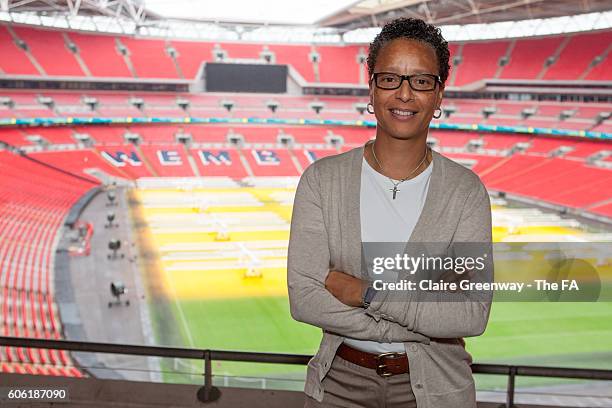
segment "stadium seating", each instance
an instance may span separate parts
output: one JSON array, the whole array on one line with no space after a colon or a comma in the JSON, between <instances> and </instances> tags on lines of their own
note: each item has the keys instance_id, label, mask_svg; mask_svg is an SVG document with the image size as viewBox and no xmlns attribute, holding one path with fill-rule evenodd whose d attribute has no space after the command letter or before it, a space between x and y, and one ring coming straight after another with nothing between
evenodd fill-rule
<instances>
[{"instance_id":1,"label":"stadium seating","mask_svg":"<svg viewBox=\"0 0 612 408\"><path fill-rule=\"evenodd\" d=\"M61 169L66 170L74 174L87 179L95 183L100 182L85 171L88 169L98 169L112 176L121 177L126 177L126 175L118 170L100 157L95 151L87 150L69 150L71 151L52 152L48 151L42 152L35 152L28 154L32 157L42 162Z\"/></svg>"},{"instance_id":2,"label":"stadium seating","mask_svg":"<svg viewBox=\"0 0 612 408\"><path fill-rule=\"evenodd\" d=\"M612 203L606 203L608 204L603 204L599 206L591 207L589 210L594 213L610 217L612 217Z\"/></svg>"},{"instance_id":3,"label":"stadium seating","mask_svg":"<svg viewBox=\"0 0 612 408\"><path fill-rule=\"evenodd\" d=\"M239 154L235 149L226 148L224 149L191 149L190 152L195 159L196 165L201 176L222 176L234 178L243 178L249 175L241 162Z\"/></svg>"},{"instance_id":4,"label":"stadium seating","mask_svg":"<svg viewBox=\"0 0 612 408\"><path fill-rule=\"evenodd\" d=\"M213 60L213 50L216 43L191 41L167 41L142 38L45 30L17 26L11 28L16 36L26 43L30 51L26 52L17 47L8 27L0 27L0 50L6 57L0 63L0 69L7 74L42 75L33 63L39 64L48 76L85 76L85 68L95 77L127 77L179 79L194 79L203 62ZM525 39L454 43L449 46L452 56L461 56L461 62L451 70L450 85L462 86L487 78L565 80L605 80L610 78L610 56L605 57L598 65L591 66L596 57L604 56L612 37L612 31L590 33ZM356 59L361 47L367 54L367 46L323 46L270 44L265 46L270 51L274 53L278 64L289 64L308 82L316 81L314 66L309 56L312 51L316 51L322 56L318 65L321 82L334 83L360 83L359 66ZM217 44L226 51L228 59L258 59L265 45L231 42ZM66 46L71 42L77 46L77 53L73 54ZM550 57L558 57L553 64L545 68L545 61ZM499 61L502 56L508 56L507 66L500 66ZM127 53L124 57L118 50L123 46ZM170 56L169 49L176 50L176 57ZM84 68L79 65L78 58L82 60ZM345 67L339 71L338 66Z\"/></svg>"},{"instance_id":5,"label":"stadium seating","mask_svg":"<svg viewBox=\"0 0 612 408\"><path fill-rule=\"evenodd\" d=\"M38 127L34 128L26 128L21 131L27 139L28 136L39 136L49 143L54 144L73 144L77 143L73 136L71 129L66 127Z\"/></svg>"},{"instance_id":6,"label":"stadium seating","mask_svg":"<svg viewBox=\"0 0 612 408\"><path fill-rule=\"evenodd\" d=\"M302 169L305 169L316 160L329 156L334 155L339 153L336 149L296 149L291 152L297 159Z\"/></svg>"},{"instance_id":7,"label":"stadium seating","mask_svg":"<svg viewBox=\"0 0 612 408\"><path fill-rule=\"evenodd\" d=\"M4 73L14 75L37 75L40 73L28 57L26 53L17 46L9 31L9 28L4 26L0 26L0 54L2 57L0 60L0 68Z\"/></svg>"},{"instance_id":8,"label":"stadium seating","mask_svg":"<svg viewBox=\"0 0 612 408\"><path fill-rule=\"evenodd\" d=\"M114 37L101 35L85 34L70 32L69 37L75 43L79 50L79 54L85 62L93 77L132 77L132 76L123 58L119 53Z\"/></svg>"},{"instance_id":9,"label":"stadium seating","mask_svg":"<svg viewBox=\"0 0 612 408\"><path fill-rule=\"evenodd\" d=\"M473 162L474 165L470 167L473 171L480 175L485 174L501 162L504 158L497 156L488 156L476 154L464 153L446 153L445 155L454 160L458 160L468 162Z\"/></svg>"},{"instance_id":10,"label":"stadium seating","mask_svg":"<svg viewBox=\"0 0 612 408\"><path fill-rule=\"evenodd\" d=\"M588 72L584 79L587 80L596 80L600 81L609 80L612 78L612 56L610 52L608 52L607 56L598 64L592 67Z\"/></svg>"},{"instance_id":11,"label":"stadium seating","mask_svg":"<svg viewBox=\"0 0 612 408\"><path fill-rule=\"evenodd\" d=\"M555 80L562 80L581 79L596 56L601 55L609 46L612 41L612 32L604 32L602 33L594 33L574 35L560 54L558 59L546 72L542 79Z\"/></svg>"},{"instance_id":12,"label":"stadium seating","mask_svg":"<svg viewBox=\"0 0 612 408\"><path fill-rule=\"evenodd\" d=\"M174 144L157 144L155 145L141 146L140 149L143 155L143 159L149 163L153 170L155 176L164 177L193 177L196 175L192 169L188 157L188 153L185 149L184 145Z\"/></svg>"},{"instance_id":13,"label":"stadium seating","mask_svg":"<svg viewBox=\"0 0 612 408\"><path fill-rule=\"evenodd\" d=\"M277 175L292 176L299 176L299 171L294 164L288 151L283 149L248 149L244 151L244 157L251 169L254 176L273 176Z\"/></svg>"},{"instance_id":14,"label":"stadium seating","mask_svg":"<svg viewBox=\"0 0 612 408\"><path fill-rule=\"evenodd\" d=\"M498 65L500 58L506 54L509 43L508 41L498 41L496 42L483 42L467 43L463 46L461 51L462 61L456 68L456 79L454 85L459 86L466 85L485 78L495 78L499 65Z\"/></svg>"},{"instance_id":15,"label":"stadium seating","mask_svg":"<svg viewBox=\"0 0 612 408\"><path fill-rule=\"evenodd\" d=\"M177 61L184 78L195 78L202 63L208 61L212 61L213 57L212 56L213 44L209 43L199 42L176 41L172 40L171 44L177 52Z\"/></svg>"},{"instance_id":16,"label":"stadium seating","mask_svg":"<svg viewBox=\"0 0 612 408\"><path fill-rule=\"evenodd\" d=\"M144 125L140 126L134 125L127 128L129 132L137 134L141 136L143 142L150 143L167 143L170 141L174 141L174 136L178 131L180 127L172 126L150 126Z\"/></svg>"},{"instance_id":17,"label":"stadium seating","mask_svg":"<svg viewBox=\"0 0 612 408\"><path fill-rule=\"evenodd\" d=\"M453 147L457 147L461 148L465 147L470 140L475 138L474 134L467 132L444 131L440 130L434 130L430 132L430 137L437 139L438 145L444 148Z\"/></svg>"},{"instance_id":18,"label":"stadium seating","mask_svg":"<svg viewBox=\"0 0 612 408\"><path fill-rule=\"evenodd\" d=\"M517 39L509 59L508 63L503 69L500 75L500 79L536 79L539 73L544 69L544 65L547 58L553 55L563 40L563 37L557 36L556 37L542 38Z\"/></svg>"},{"instance_id":19,"label":"stadium seating","mask_svg":"<svg viewBox=\"0 0 612 408\"><path fill-rule=\"evenodd\" d=\"M315 81L313 64L310 62L309 55L311 51L310 46L296 45L278 45L272 44L268 46L270 51L275 53L276 59L276 63L281 64L289 64L300 74L302 78L308 82L313 82Z\"/></svg>"},{"instance_id":20,"label":"stadium seating","mask_svg":"<svg viewBox=\"0 0 612 408\"><path fill-rule=\"evenodd\" d=\"M262 46L258 44L240 43L220 43L220 48L227 52L227 58L231 60L232 59L259 59L260 57L259 53L263 50Z\"/></svg>"},{"instance_id":21,"label":"stadium seating","mask_svg":"<svg viewBox=\"0 0 612 408\"><path fill-rule=\"evenodd\" d=\"M528 136L514 135L492 134L494 135L483 135L482 139L484 143L483 149L500 150L498 151L509 149L521 142L526 142L530 139Z\"/></svg>"},{"instance_id":22,"label":"stadium seating","mask_svg":"<svg viewBox=\"0 0 612 408\"><path fill-rule=\"evenodd\" d=\"M152 177L156 175L149 162L144 158L142 153L138 147L131 145L114 145L110 146L96 146L95 151L100 156L113 167L117 168L120 173L128 176L128 178L135 179L142 177Z\"/></svg>"},{"instance_id":23,"label":"stadium seating","mask_svg":"<svg viewBox=\"0 0 612 408\"><path fill-rule=\"evenodd\" d=\"M127 38L123 37L120 41L127 47L129 54L129 58L133 65L136 77L141 78L179 78L176 68L171 58L166 51L166 45L164 41L156 40Z\"/></svg>"},{"instance_id":24,"label":"stadium seating","mask_svg":"<svg viewBox=\"0 0 612 408\"><path fill-rule=\"evenodd\" d=\"M65 214L81 195L97 184L75 178L8 152L0 151L0 197L7 197L7 202L0 207L0 306L2 310L1 330L3 335L10 336L58 339L62 337L62 329L54 300L53 269L51 262L55 239ZM8 347L1 347L0 352L0 370L4 372L27 373L41 375L83 376L80 370L75 367L69 354L65 351Z\"/></svg>"},{"instance_id":25,"label":"stadium seating","mask_svg":"<svg viewBox=\"0 0 612 408\"><path fill-rule=\"evenodd\" d=\"M126 127L118 126L90 126L86 127L74 127L74 133L86 134L91 137L96 145L119 145L125 143L124 135L127 131Z\"/></svg>"},{"instance_id":26,"label":"stadium seating","mask_svg":"<svg viewBox=\"0 0 612 408\"><path fill-rule=\"evenodd\" d=\"M21 27L13 27L15 34L28 45L29 50L47 75L58 76L84 76L85 74L79 65L73 53L69 51L61 32L53 30L43 30Z\"/></svg>"},{"instance_id":27,"label":"stadium seating","mask_svg":"<svg viewBox=\"0 0 612 408\"><path fill-rule=\"evenodd\" d=\"M70 172L94 183L99 182L90 171L102 171L111 176L129 179L144 177L164 177L223 176L238 179L250 176L297 176L316 159L349 150L362 144L374 135L374 129L345 127L271 126L239 125L230 127L226 125L189 125L177 126L155 125L135 125L130 127L82 126L74 128L33 128L0 130L0 140L12 145L29 146L26 135L39 134L52 145L65 144L71 149L66 151L45 151L30 153L31 157ZM611 149L608 142L567 138L504 134L488 134L432 129L430 136L438 141L437 149L452 158L466 162L477 173L488 188L568 207L582 209L607 216L609 191L606 187L612 180L612 170L588 165L585 160L595 154ZM84 149L74 144L73 133L88 133L96 142L92 149ZM283 133L294 136L297 146L290 150L280 148L275 144L281 128ZM243 135L247 144L242 150L227 144L227 135L231 132ZM344 136L345 144L338 150L330 147L322 148L329 134ZM195 145L190 148L176 142L174 136L179 131L192 135ZM142 145L136 146L124 142L123 135L127 130L142 136ZM507 156L509 150L519 143L527 143L527 151ZM468 153L468 142L476 139L483 142L480 149ZM571 149L562 153L558 149L563 146Z\"/></svg>"},{"instance_id":28,"label":"stadium seating","mask_svg":"<svg viewBox=\"0 0 612 408\"><path fill-rule=\"evenodd\" d=\"M317 51L320 55L320 82L329 83L359 83L359 75L360 65L358 64L357 57L360 47L356 46L345 46L341 47L333 46L317 46ZM367 80L367 73L364 77L366 84ZM342 66L342 70L337 68Z\"/></svg>"},{"instance_id":29,"label":"stadium seating","mask_svg":"<svg viewBox=\"0 0 612 408\"><path fill-rule=\"evenodd\" d=\"M96 117L111 118L139 117L160 118L209 117L301 119L374 120L372 115L365 113L361 116L355 109L354 104L366 102L366 98L328 97L319 97L274 95L273 99L279 102L280 106L274 114L265 105L271 97L265 95L251 96L217 93L208 94L132 93L102 92L72 93L47 91L39 93L21 91L0 94L13 100L14 106L10 107L4 106L0 107L0 118L71 117ZM447 99L443 103L443 107L451 106L457 109L450 117L437 120L433 123L484 124L503 126L519 126L575 130L609 131L609 125L606 121L598 125L599 113L610 111L610 105L603 103L524 102L492 100ZM317 115L308 105L315 101L321 101L326 107ZM37 102L40 96L51 98L55 104L52 109ZM85 97L95 97L98 104L93 112L84 102ZM220 105L223 99L231 99L234 103L234 107L230 113ZM178 97L188 100L191 104L186 111L178 107L177 102ZM520 114L525 108L535 109L535 116L524 118ZM136 108L129 100L134 97L142 100L144 104L142 109ZM482 112L489 107L497 110L485 120ZM560 116L563 111L570 111L570 117L562 120Z\"/></svg>"},{"instance_id":30,"label":"stadium seating","mask_svg":"<svg viewBox=\"0 0 612 408\"><path fill-rule=\"evenodd\" d=\"M30 144L25 138L25 134L19 129L2 129L0 132L0 141L13 146L22 146Z\"/></svg>"}]
</instances>

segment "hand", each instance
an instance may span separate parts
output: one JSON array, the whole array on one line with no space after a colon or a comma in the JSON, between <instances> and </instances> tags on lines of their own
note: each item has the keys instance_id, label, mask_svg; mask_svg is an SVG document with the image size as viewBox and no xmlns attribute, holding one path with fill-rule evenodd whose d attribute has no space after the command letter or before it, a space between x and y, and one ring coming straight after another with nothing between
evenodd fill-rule
<instances>
[{"instance_id":1,"label":"hand","mask_svg":"<svg viewBox=\"0 0 612 408\"><path fill-rule=\"evenodd\" d=\"M325 286L328 291L341 302L349 306L358 307L363 307L363 294L367 287L367 282L340 271L331 270L329 273L325 281Z\"/></svg>"}]
</instances>

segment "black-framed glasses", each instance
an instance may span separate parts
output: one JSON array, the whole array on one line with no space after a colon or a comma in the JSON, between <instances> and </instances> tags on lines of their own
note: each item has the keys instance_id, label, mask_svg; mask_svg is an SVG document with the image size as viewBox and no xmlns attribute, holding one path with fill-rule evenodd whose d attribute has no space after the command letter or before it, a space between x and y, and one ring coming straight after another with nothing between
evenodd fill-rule
<instances>
[{"instance_id":1,"label":"black-framed glasses","mask_svg":"<svg viewBox=\"0 0 612 408\"><path fill-rule=\"evenodd\" d=\"M411 88L416 91L431 91L435 89L437 83L441 83L441 79L438 75L428 74L402 75L386 72L373 73L373 78L375 83L378 88L386 90L392 90L400 88L403 80L407 80Z\"/></svg>"}]
</instances>

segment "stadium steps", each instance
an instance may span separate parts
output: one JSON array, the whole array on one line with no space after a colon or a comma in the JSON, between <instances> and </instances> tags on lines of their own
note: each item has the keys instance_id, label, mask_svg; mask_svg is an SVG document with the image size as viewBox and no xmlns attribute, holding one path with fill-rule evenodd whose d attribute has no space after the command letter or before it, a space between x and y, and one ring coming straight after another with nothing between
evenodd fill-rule
<instances>
[{"instance_id":1,"label":"stadium steps","mask_svg":"<svg viewBox=\"0 0 612 408\"><path fill-rule=\"evenodd\" d=\"M603 67L607 62L609 66L610 64L609 59L612 48L612 43L610 43L604 51L598 56L601 57L601 62L598 64L594 64L596 56L591 62L585 71L579 76L578 80L584 80L594 71L596 67ZM594 77L589 79L595 79Z\"/></svg>"},{"instance_id":2,"label":"stadium steps","mask_svg":"<svg viewBox=\"0 0 612 408\"><path fill-rule=\"evenodd\" d=\"M603 33L590 33L574 35L570 42L560 55L558 61L554 63L543 78L546 80L574 80L586 71L593 59L602 53L609 45L612 41L612 32L607 32Z\"/></svg>"},{"instance_id":3,"label":"stadium steps","mask_svg":"<svg viewBox=\"0 0 612 408\"><path fill-rule=\"evenodd\" d=\"M506 52L504 56L507 60L508 61L505 66L500 64L494 76L495 79L499 79L502 74L504 69L508 64L511 58L512 53L516 45L517 39L513 39L513 40L509 42ZM498 63L499 65L499 60Z\"/></svg>"},{"instance_id":4,"label":"stadium steps","mask_svg":"<svg viewBox=\"0 0 612 408\"><path fill-rule=\"evenodd\" d=\"M451 69L449 85L451 86L455 86L456 79L459 66L464 62L462 60L458 65L452 64L452 59L451 60L451 65L454 69ZM461 57L464 45L464 43L460 43L458 47L456 53L456 55L452 55L451 58L457 57Z\"/></svg>"},{"instance_id":5,"label":"stadium steps","mask_svg":"<svg viewBox=\"0 0 612 408\"><path fill-rule=\"evenodd\" d=\"M254 177L254 173L247 160L244 156L242 149L236 149L236 153L238 154L240 161L248 176L249 177Z\"/></svg>"},{"instance_id":6,"label":"stadium steps","mask_svg":"<svg viewBox=\"0 0 612 408\"><path fill-rule=\"evenodd\" d=\"M134 149L137 153L140 158L147 169L152 175L154 177L159 177L159 175L150 162L147 157L143 152L138 145L134 145Z\"/></svg>"},{"instance_id":7,"label":"stadium steps","mask_svg":"<svg viewBox=\"0 0 612 408\"><path fill-rule=\"evenodd\" d=\"M177 73L177 76L181 79L185 79L185 77L178 60L175 55L169 55L169 56L171 59L175 69Z\"/></svg>"},{"instance_id":8,"label":"stadium steps","mask_svg":"<svg viewBox=\"0 0 612 408\"><path fill-rule=\"evenodd\" d=\"M70 37L79 50L79 55L86 63L91 72L94 77L119 77L130 78L130 73L122 57L117 48L115 37L71 32Z\"/></svg>"},{"instance_id":9,"label":"stadium steps","mask_svg":"<svg viewBox=\"0 0 612 408\"><path fill-rule=\"evenodd\" d=\"M609 199L608 187L612 181L608 178L602 178L601 174L593 175L592 172L593 168L585 168L584 173L578 178L570 181L561 186L551 193L546 195L543 199L547 201L576 208L584 208L592 203ZM572 188L568 188L571 182ZM591 212L596 212L592 208Z\"/></svg>"},{"instance_id":10,"label":"stadium steps","mask_svg":"<svg viewBox=\"0 0 612 408\"><path fill-rule=\"evenodd\" d=\"M558 37L546 37L548 38L530 39L518 39L514 47L511 58L501 74L500 78L509 79L535 79L537 75L541 70L547 57L555 51L562 39Z\"/></svg>"},{"instance_id":11,"label":"stadium steps","mask_svg":"<svg viewBox=\"0 0 612 408\"><path fill-rule=\"evenodd\" d=\"M28 46L28 50L24 50L19 47L18 48L24 52L26 56L34 67L35 67L39 74L45 76L47 75L45 71L41 65L30 51ZM6 28L9 32L15 43L17 44L17 42L22 41L17 35L14 30L10 26L6 26Z\"/></svg>"},{"instance_id":12,"label":"stadium steps","mask_svg":"<svg viewBox=\"0 0 612 408\"><path fill-rule=\"evenodd\" d=\"M494 43L474 42L466 43L462 50L462 62L458 67L458 71L455 85L460 86L467 86L493 77L499 67L499 60L506 52L509 41L500 41Z\"/></svg>"},{"instance_id":13,"label":"stadium steps","mask_svg":"<svg viewBox=\"0 0 612 408\"><path fill-rule=\"evenodd\" d=\"M114 167L115 171L121 175L128 180L133 178L121 168L119 167ZM103 158L100 153L97 149L90 149L91 152L101 160L99 161L106 162L106 159Z\"/></svg>"},{"instance_id":14,"label":"stadium steps","mask_svg":"<svg viewBox=\"0 0 612 408\"><path fill-rule=\"evenodd\" d=\"M367 85L369 81L367 67L367 59L365 63L360 65L359 68L359 84L366 85ZM367 55L368 51L365 47L360 47L358 53L358 55L362 53L366 55Z\"/></svg>"},{"instance_id":15,"label":"stadium steps","mask_svg":"<svg viewBox=\"0 0 612 408\"><path fill-rule=\"evenodd\" d=\"M171 44L178 54L176 60L180 67L180 72L188 79L192 79L199 77L202 69L203 63L212 60L212 43L204 43L173 40Z\"/></svg>"},{"instance_id":16,"label":"stadium steps","mask_svg":"<svg viewBox=\"0 0 612 408\"><path fill-rule=\"evenodd\" d=\"M287 150L290 158L293 164L299 173L302 174L304 170L304 169L301 164L297 157L295 155L293 150L291 149L289 149Z\"/></svg>"},{"instance_id":17,"label":"stadium steps","mask_svg":"<svg viewBox=\"0 0 612 408\"><path fill-rule=\"evenodd\" d=\"M612 205L612 198L611 198L600 201L599 201L584 207L585 210L591 210L594 208L599 207L603 207Z\"/></svg>"},{"instance_id":18,"label":"stadium steps","mask_svg":"<svg viewBox=\"0 0 612 408\"><path fill-rule=\"evenodd\" d=\"M28 49L43 69L48 76L84 77L84 73L77 63L74 55L67 46L61 31L53 30L40 30L19 26L15 26L11 28L16 34L20 38L28 45Z\"/></svg>"},{"instance_id":19,"label":"stadium steps","mask_svg":"<svg viewBox=\"0 0 612 408\"><path fill-rule=\"evenodd\" d=\"M124 48L128 50L126 54L121 54L120 52L120 55L124 61L133 78L138 78L136 71L130 57L130 53L128 48L121 41L118 37L115 40L117 50Z\"/></svg>"},{"instance_id":20,"label":"stadium steps","mask_svg":"<svg viewBox=\"0 0 612 408\"><path fill-rule=\"evenodd\" d=\"M104 157L103 153L105 152L111 155L121 152L130 156L134 153L142 163L141 153L140 155L132 144L122 144L115 146L96 146L91 150L96 150L101 157ZM132 165L126 162L126 165L120 169L129 175L129 179L136 179L142 177L153 177L153 174L149 170L146 165L142 166ZM109 164L113 169L119 169L115 165ZM105 157L104 162L109 162Z\"/></svg>"},{"instance_id":21,"label":"stadium steps","mask_svg":"<svg viewBox=\"0 0 612 408\"><path fill-rule=\"evenodd\" d=\"M551 159L547 158L535 158L524 155L512 155L505 163L506 170L501 166L497 166L496 169L502 174L495 174L491 171L486 175L493 174L484 180L485 184L494 185L500 185L504 182L507 181L511 182L519 176L524 175L548 163ZM528 160L534 162L531 164L527 162ZM509 171L508 167L512 167L512 171ZM524 159L529 159L526 161Z\"/></svg>"},{"instance_id":22,"label":"stadium steps","mask_svg":"<svg viewBox=\"0 0 612 408\"><path fill-rule=\"evenodd\" d=\"M76 52L72 52L72 50L71 49L71 54L73 55L81 69L85 74L88 77L92 77L92 74L89 68L81 56L78 47L77 48ZM67 32L63 32L62 35L67 48L70 43L77 45L76 44L76 43L70 39Z\"/></svg>"},{"instance_id":23,"label":"stadium steps","mask_svg":"<svg viewBox=\"0 0 612 408\"><path fill-rule=\"evenodd\" d=\"M173 79L178 78L177 72L174 64L167 51L167 41L147 39L136 39L128 37L121 37L121 41L128 50L129 58L135 74L137 78L160 78Z\"/></svg>"},{"instance_id":24,"label":"stadium steps","mask_svg":"<svg viewBox=\"0 0 612 408\"><path fill-rule=\"evenodd\" d=\"M590 211L595 213L610 217L612 217L612 203L608 203L608 204L599 205L599 206L590 208Z\"/></svg>"},{"instance_id":25,"label":"stadium steps","mask_svg":"<svg viewBox=\"0 0 612 408\"><path fill-rule=\"evenodd\" d=\"M311 61L309 55L309 62L312 67L312 68L314 75L314 82L321 82L320 68L321 60L320 58L318 62ZM315 46L313 45L311 48L311 52L315 52L317 51Z\"/></svg>"},{"instance_id":26,"label":"stadium steps","mask_svg":"<svg viewBox=\"0 0 612 408\"><path fill-rule=\"evenodd\" d=\"M605 59L599 64L591 68L586 78L584 79L591 80L609 80L612 76L612 50L609 51Z\"/></svg>"},{"instance_id":27,"label":"stadium steps","mask_svg":"<svg viewBox=\"0 0 612 408\"><path fill-rule=\"evenodd\" d=\"M310 46L306 45L293 45L271 44L267 48L276 55L276 64L285 64L290 66L290 70L292 69L296 71L305 81L310 82L314 81L314 76L312 63L309 61Z\"/></svg>"},{"instance_id":28,"label":"stadium steps","mask_svg":"<svg viewBox=\"0 0 612 408\"><path fill-rule=\"evenodd\" d=\"M192 154L191 153L190 149L188 149L186 145L182 144L181 145L184 152L190 167L193 173L196 177L201 177L201 174L198 167L196 162Z\"/></svg>"},{"instance_id":29,"label":"stadium steps","mask_svg":"<svg viewBox=\"0 0 612 408\"><path fill-rule=\"evenodd\" d=\"M546 166L542 166L537 170L538 177L528 178L514 184L506 183L509 188L514 188L519 189L522 194L530 196L537 197L541 194L545 194L549 191L553 191L553 195L557 191L561 191L574 183L584 175L585 169L579 162L572 161L557 157L550 160ZM557 190L555 184L560 184L559 189Z\"/></svg>"},{"instance_id":30,"label":"stadium steps","mask_svg":"<svg viewBox=\"0 0 612 408\"><path fill-rule=\"evenodd\" d=\"M7 74L36 75L39 73L36 68L27 57L21 48L18 47L12 35L7 28L0 26L0 54L2 57L0 60L0 72Z\"/></svg>"},{"instance_id":31,"label":"stadium steps","mask_svg":"<svg viewBox=\"0 0 612 408\"><path fill-rule=\"evenodd\" d=\"M551 67L558 61L560 55L571 40L573 36L567 36L559 45L555 51L550 57L554 57L554 62L550 65L546 66L545 63L541 70L536 77L536 79L541 80L546 74L550 68Z\"/></svg>"}]
</instances>

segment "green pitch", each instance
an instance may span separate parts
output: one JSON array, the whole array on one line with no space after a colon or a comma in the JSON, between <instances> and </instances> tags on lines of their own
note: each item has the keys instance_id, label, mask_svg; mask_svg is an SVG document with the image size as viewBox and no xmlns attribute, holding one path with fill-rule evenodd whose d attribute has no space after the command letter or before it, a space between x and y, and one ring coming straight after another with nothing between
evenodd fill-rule
<instances>
[{"instance_id":1,"label":"green pitch","mask_svg":"<svg viewBox=\"0 0 612 408\"><path fill-rule=\"evenodd\" d=\"M501 303L494 303L486 332L483 336L466 339L468 351L472 354L475 363L488 363L560 366L583 368L609 368L612 360L612 303ZM175 302L172 306L184 345L210 349L278 353L313 354L317 349L321 336L319 329L294 321L290 315L287 297L221 300L196 300ZM263 377L268 379L268 386L276 385L285 388L300 388L299 379L303 379L305 368L300 366L221 362L213 364L213 371L219 384L223 377ZM506 378L502 376L477 376L479 389L505 388ZM532 378L521 380L521 386L550 383L566 383L568 380L547 380ZM192 369L201 371L201 363L193 364ZM238 381L231 384L248 386L248 378L242 384ZM184 381L184 377L175 380Z\"/></svg>"}]
</instances>

